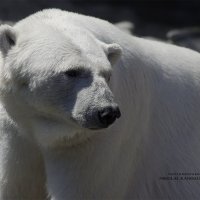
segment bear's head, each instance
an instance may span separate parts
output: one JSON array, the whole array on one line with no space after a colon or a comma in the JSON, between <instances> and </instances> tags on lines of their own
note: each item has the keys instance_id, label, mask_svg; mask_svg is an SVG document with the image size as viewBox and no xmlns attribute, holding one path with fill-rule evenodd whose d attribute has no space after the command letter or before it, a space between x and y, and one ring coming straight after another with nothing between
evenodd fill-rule
<instances>
[{"instance_id":1,"label":"bear's head","mask_svg":"<svg viewBox=\"0 0 200 200\"><path fill-rule=\"evenodd\" d=\"M26 136L36 138L41 145L49 145L59 143L60 140L65 140L67 144L79 142L90 135L96 130L106 128L113 123L116 119L120 117L120 111L117 104L115 103L113 95L109 87L109 83L112 72L112 67L121 55L121 47L117 44L106 44L101 42L88 32L79 28L71 26L68 28L59 29L52 26L38 23L28 27L11 27L7 25L0 26L0 47L2 58L0 69L0 96L6 110L11 117L21 129Z\"/></svg>"}]
</instances>

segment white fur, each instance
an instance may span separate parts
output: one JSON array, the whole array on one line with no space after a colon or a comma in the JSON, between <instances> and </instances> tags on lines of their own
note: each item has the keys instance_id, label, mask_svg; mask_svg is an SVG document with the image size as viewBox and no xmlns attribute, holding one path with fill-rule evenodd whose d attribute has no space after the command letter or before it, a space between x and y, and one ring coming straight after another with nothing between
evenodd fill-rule
<instances>
[{"instance_id":1,"label":"white fur","mask_svg":"<svg viewBox=\"0 0 200 200\"><path fill-rule=\"evenodd\" d=\"M4 61L1 71L1 99L6 111L2 111L1 123L2 137L0 169L1 187L0 194L5 193L4 185L8 191L17 183L7 184L12 178L4 178L5 174L11 175L13 171L12 167L20 171L18 165L7 162L10 157L15 158L13 152L20 152L21 146L24 152L20 155L30 154L30 162L35 162L34 155L43 154L47 179L47 189L49 194L54 200L76 199L198 199L200 195L200 181L164 181L159 178L173 172L188 173L200 173L200 162L198 158L200 153L200 55L196 52L164 43L137 38L122 32L108 22L94 18L54 9L42 11L23 20L13 27L18 37L16 46L11 49ZM56 80L63 86L52 74L62 72L70 67L74 68L78 65L82 65L93 73L93 80L88 82L84 78L85 89L80 84L78 93L74 107L72 114L81 123L78 125L70 121L67 114L62 110L69 105L59 104L61 96L66 98L63 91L58 89L54 84ZM114 102L112 93L120 108L122 117L107 129L96 131L90 131L80 126L85 123L82 110L89 106L92 98L92 104L98 107ZM104 78L99 75L100 71L107 73L112 69L108 61L114 66L110 83L111 93ZM29 178L31 177L30 168L21 156L19 161L23 163L23 171L19 172ZM104 47L114 44L111 50L116 49L112 58L108 56ZM33 177L41 177L45 174L40 166L38 173ZM11 145L10 141L16 142L19 136L19 146ZM118 63L116 60L120 55L122 48L122 55ZM27 184L22 181L23 187ZM27 50L22 52L22 47ZM74 91L69 91L72 96ZM29 181L34 184L39 182ZM30 146L34 145L34 151ZM25 139L30 143L25 143ZM16 193L20 197L20 193Z\"/></svg>"}]
</instances>

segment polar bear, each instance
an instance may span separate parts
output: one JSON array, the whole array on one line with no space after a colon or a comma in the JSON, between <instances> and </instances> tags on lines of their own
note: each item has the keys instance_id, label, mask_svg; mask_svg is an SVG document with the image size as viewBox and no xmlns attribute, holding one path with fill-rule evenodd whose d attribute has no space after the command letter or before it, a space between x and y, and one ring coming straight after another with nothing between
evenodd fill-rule
<instances>
[{"instance_id":1,"label":"polar bear","mask_svg":"<svg viewBox=\"0 0 200 200\"><path fill-rule=\"evenodd\" d=\"M200 54L191 50L156 41L152 41L132 36L120 30L115 26L103 20L56 9L47 9L32 15L20 21L12 27L8 26L0 26L0 48L2 56L0 71L1 126L0 165L0 199L45 199L49 198L53 200L78 199L198 199L200 194L199 188L200 184L199 179L200 162L198 158L200 151Z\"/></svg>"}]
</instances>

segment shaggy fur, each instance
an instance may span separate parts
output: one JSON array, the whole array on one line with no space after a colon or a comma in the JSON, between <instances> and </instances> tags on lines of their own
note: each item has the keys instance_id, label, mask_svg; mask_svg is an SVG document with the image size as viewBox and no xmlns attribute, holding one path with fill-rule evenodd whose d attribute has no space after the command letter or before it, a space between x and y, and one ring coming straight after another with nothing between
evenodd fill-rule
<instances>
[{"instance_id":1,"label":"shaggy fur","mask_svg":"<svg viewBox=\"0 0 200 200\"><path fill-rule=\"evenodd\" d=\"M166 181L159 179L171 173L200 173L200 124L200 55L194 51L164 43L137 38L125 33L106 21L94 18L55 9L50 9L39 12L19 22L13 27L1 27L0 34L2 46L3 61L1 65L0 90L2 106L1 122L0 189L1 199L45 198L46 192L44 187L45 175L47 179L46 186L48 193L53 200L80 199L198 199L200 195L200 182L192 180ZM111 127L94 131L90 128L101 128L95 116L96 109L109 105L115 105L118 104L122 115ZM69 78L62 74L70 69L81 70L81 77Z\"/></svg>"}]
</instances>

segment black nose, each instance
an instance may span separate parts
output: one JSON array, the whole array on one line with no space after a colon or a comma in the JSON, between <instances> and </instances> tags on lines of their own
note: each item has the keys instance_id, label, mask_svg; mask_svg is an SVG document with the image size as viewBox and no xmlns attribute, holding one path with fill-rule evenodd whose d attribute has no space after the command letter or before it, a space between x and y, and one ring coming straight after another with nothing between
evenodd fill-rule
<instances>
[{"instance_id":1,"label":"black nose","mask_svg":"<svg viewBox=\"0 0 200 200\"><path fill-rule=\"evenodd\" d=\"M119 106L108 106L110 107L105 107L100 110L99 110L98 114L99 120L100 121L102 125L106 126L106 127L111 124L117 119L115 118L119 118L121 115L120 111L118 107Z\"/></svg>"}]
</instances>

